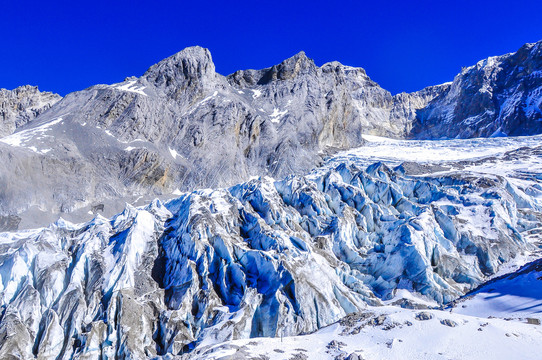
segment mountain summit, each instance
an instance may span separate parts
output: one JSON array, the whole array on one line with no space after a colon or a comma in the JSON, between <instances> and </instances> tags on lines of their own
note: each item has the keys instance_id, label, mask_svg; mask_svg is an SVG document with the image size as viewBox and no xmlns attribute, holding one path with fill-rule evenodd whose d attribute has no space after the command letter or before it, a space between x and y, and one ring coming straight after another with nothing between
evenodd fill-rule
<instances>
[{"instance_id":1,"label":"mountain summit","mask_svg":"<svg viewBox=\"0 0 542 360\"><path fill-rule=\"evenodd\" d=\"M209 50L197 46L193 46L185 49L169 57L150 67L145 73L142 78L157 87L170 87L183 89L190 86L207 81L212 81L216 79L215 67Z\"/></svg>"},{"instance_id":2,"label":"mountain summit","mask_svg":"<svg viewBox=\"0 0 542 360\"><path fill-rule=\"evenodd\" d=\"M478 137L532 135L542 133L542 41L532 44L525 44L515 53L493 57L480 61L475 65L464 69L455 78L449 91L442 93L425 108L420 110L410 137L417 138L465 138Z\"/></svg>"},{"instance_id":3,"label":"mountain summit","mask_svg":"<svg viewBox=\"0 0 542 360\"><path fill-rule=\"evenodd\" d=\"M540 43L523 46L518 53L488 59L464 71L456 77L453 83L433 86L414 93L392 95L369 78L363 69L331 62L319 67L302 52L271 67L259 70L240 70L226 77L216 73L210 52L200 47L187 48L149 68L140 78L131 77L118 84L94 86L68 95L13 134L0 139L0 168L5 176L0 179L0 214L9 225L20 221L20 226L30 226L25 219L36 225L48 222L61 212L75 221L94 207L109 209L110 216L132 197L164 195L203 187L225 187L261 174L279 178L294 174L302 174L322 163L327 154L363 145L363 134L400 138L447 138L512 134L531 134L539 131L541 111ZM10 133L13 127L5 127L3 131Z\"/></svg>"}]
</instances>

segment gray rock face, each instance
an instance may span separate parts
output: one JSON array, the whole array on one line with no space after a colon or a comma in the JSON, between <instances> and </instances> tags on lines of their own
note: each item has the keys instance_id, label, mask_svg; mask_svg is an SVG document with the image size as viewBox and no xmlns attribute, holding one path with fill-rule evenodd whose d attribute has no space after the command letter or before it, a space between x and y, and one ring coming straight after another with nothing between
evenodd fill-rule
<instances>
[{"instance_id":1,"label":"gray rock face","mask_svg":"<svg viewBox=\"0 0 542 360\"><path fill-rule=\"evenodd\" d=\"M421 321L425 321L429 320L433 318L433 315L431 313L425 312L421 312L417 314L416 315L415 319Z\"/></svg>"},{"instance_id":2,"label":"gray rock face","mask_svg":"<svg viewBox=\"0 0 542 360\"><path fill-rule=\"evenodd\" d=\"M0 137L6 136L12 133L18 128L31 121L60 100L62 96L48 92L40 92L36 86L22 86L12 90L0 89Z\"/></svg>"},{"instance_id":3,"label":"gray rock face","mask_svg":"<svg viewBox=\"0 0 542 360\"><path fill-rule=\"evenodd\" d=\"M500 136L507 135L511 136L540 134L542 130L542 41L532 44L526 44L515 53L493 57L480 61L475 65L464 69L455 78L448 91L441 93L425 108L418 112L416 121L410 136L416 138L463 138Z\"/></svg>"},{"instance_id":4,"label":"gray rock face","mask_svg":"<svg viewBox=\"0 0 542 360\"><path fill-rule=\"evenodd\" d=\"M292 174L303 174L322 163L322 158L334 151L363 145L362 134L402 138L408 137L427 138L530 134L541 132L542 72L540 43L524 45L517 53L488 59L464 70L452 83L430 87L414 93L392 95L370 79L363 70L332 62L319 67L302 52L268 69L239 71L226 77L216 73L209 50L198 47L188 48L154 65L141 78L127 78L122 84L98 85L70 94L14 134L0 139L0 216L21 218L20 222L2 221L5 230L17 223L23 228L47 223L55 214L85 212L102 203L111 216L121 203L145 196L157 196L206 187L227 187L255 176L283 177ZM74 222L84 216L73 215Z\"/></svg>"},{"instance_id":5,"label":"gray rock face","mask_svg":"<svg viewBox=\"0 0 542 360\"><path fill-rule=\"evenodd\" d=\"M11 136L0 139L1 176L0 181L0 214L15 215L35 209L54 212L71 212L81 207L134 195L171 193L178 188L183 191L196 188L229 186L257 175L284 176L304 173L322 162L322 150L357 147L362 144L362 133L401 137L414 118L416 109L423 106L441 91L436 87L416 93L393 96L368 78L363 69L344 66L336 62L317 67L303 52L269 69L240 71L227 77L217 74L208 50L192 46L152 66L141 78L128 78L123 84L99 85L68 95L35 121Z\"/></svg>"}]
</instances>

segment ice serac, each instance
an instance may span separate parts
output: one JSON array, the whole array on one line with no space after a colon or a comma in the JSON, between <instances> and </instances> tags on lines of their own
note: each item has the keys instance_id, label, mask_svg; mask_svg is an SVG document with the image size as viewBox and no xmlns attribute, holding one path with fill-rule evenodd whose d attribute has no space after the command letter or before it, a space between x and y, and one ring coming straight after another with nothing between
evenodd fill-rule
<instances>
[{"instance_id":1,"label":"ice serac","mask_svg":"<svg viewBox=\"0 0 542 360\"><path fill-rule=\"evenodd\" d=\"M522 46L517 52L485 59L470 67L465 68L455 78L448 91L439 95L429 105L418 112L417 119L410 136L417 138L461 138L530 135L542 133L542 41Z\"/></svg>"},{"instance_id":2,"label":"ice serac","mask_svg":"<svg viewBox=\"0 0 542 360\"><path fill-rule=\"evenodd\" d=\"M0 345L1 358L12 356L23 358L72 358L77 351L82 359L118 354L133 358L144 358L139 354L146 354L149 344L154 344L152 338L154 331L154 298L160 293L152 294L157 287L150 274L140 271L151 266L157 255L158 248L156 242L161 230L160 225L170 214L157 203L140 210L129 207L122 213L110 220L99 217L80 228L61 220L48 228L24 234L3 233L2 246L15 251L9 257L3 252L2 286L1 299L3 310L0 331L3 339L9 339ZM22 241L21 236L28 237L32 241ZM13 338L13 331L17 331L17 336Z\"/></svg>"},{"instance_id":3,"label":"ice serac","mask_svg":"<svg viewBox=\"0 0 542 360\"><path fill-rule=\"evenodd\" d=\"M46 228L0 234L0 339L0 357L84 358L111 357L141 359L149 357L179 355L200 346L236 339L300 334L319 329L348 315L385 302L411 307L411 299L400 296L406 291L428 302L444 304L475 288L517 257L539 248L541 209L537 172L500 175L482 172L483 164L493 165L494 157L475 162L478 170L442 171L411 175L401 166L392 168L380 162L365 167L364 159L352 154L350 158L336 157L307 176L291 176L279 181L264 176L226 189L190 191L164 204L157 201L140 208L129 207L109 220L100 216L89 222L77 225L61 220ZM540 149L519 149L500 158L502 168L517 166L517 159L529 154L534 165L540 157Z\"/></svg>"},{"instance_id":4,"label":"ice serac","mask_svg":"<svg viewBox=\"0 0 542 360\"><path fill-rule=\"evenodd\" d=\"M12 90L0 89L0 137L8 135L12 133L18 128L31 121L49 108L61 99L59 95L48 92L40 92L36 86L25 85Z\"/></svg>"}]
</instances>

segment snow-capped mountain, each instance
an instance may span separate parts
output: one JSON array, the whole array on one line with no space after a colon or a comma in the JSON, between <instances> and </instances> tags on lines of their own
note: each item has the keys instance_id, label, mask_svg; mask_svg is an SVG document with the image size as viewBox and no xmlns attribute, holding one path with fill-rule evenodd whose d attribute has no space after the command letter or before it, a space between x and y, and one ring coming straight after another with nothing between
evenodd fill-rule
<instances>
[{"instance_id":1,"label":"snow-capped mountain","mask_svg":"<svg viewBox=\"0 0 542 360\"><path fill-rule=\"evenodd\" d=\"M539 255L542 158L538 137L487 140L484 155L475 153L479 140L433 141L399 141L367 137L367 146L335 156L306 176L290 176L278 182L264 176L226 189L189 191L163 205L159 200L140 208L129 207L109 220L99 216L87 223L73 224L60 220L47 228L0 234L1 284L0 353L2 357L83 358L115 357L138 359L177 355L196 349L195 359L213 344L243 338L288 336L315 331L352 313L376 312L367 317L354 318L352 329L371 321L373 326L417 321L415 312L372 307L385 304L414 308L449 303L502 272ZM469 331L482 326L467 316L436 313L429 329L460 325ZM394 166L407 151L434 155L424 162ZM506 328L498 321L491 322L501 335L506 331L533 336L529 329L515 323ZM359 155L373 150L382 160L367 167L367 158ZM214 353L214 358L232 353L230 344L227 351ZM490 338L484 334L484 343L491 344Z\"/></svg>"},{"instance_id":2,"label":"snow-capped mountain","mask_svg":"<svg viewBox=\"0 0 542 360\"><path fill-rule=\"evenodd\" d=\"M533 358L540 352L540 252L542 248L542 136L497 137L504 135L538 134L541 110L541 42L523 46L517 53L490 58L462 71L452 83L429 87L416 93L391 95L368 77L364 70L332 62L319 67L302 52L268 69L239 71L228 76L217 74L208 49L190 47L150 67L142 76L111 85L98 85L61 97L29 87L0 92L4 136L0 140L0 231L0 277L0 358L79 359L173 359L301 359L474 358L478 356ZM60 212L65 217L46 227L23 231L57 218ZM421 344L420 336L435 338L434 344Z\"/></svg>"},{"instance_id":3,"label":"snow-capped mountain","mask_svg":"<svg viewBox=\"0 0 542 360\"><path fill-rule=\"evenodd\" d=\"M448 90L440 94L426 107L418 112L416 122L410 136L417 138L460 138L527 135L540 134L542 130L542 41L532 44L525 44L515 53L487 58L470 67L465 68L455 78Z\"/></svg>"}]
</instances>

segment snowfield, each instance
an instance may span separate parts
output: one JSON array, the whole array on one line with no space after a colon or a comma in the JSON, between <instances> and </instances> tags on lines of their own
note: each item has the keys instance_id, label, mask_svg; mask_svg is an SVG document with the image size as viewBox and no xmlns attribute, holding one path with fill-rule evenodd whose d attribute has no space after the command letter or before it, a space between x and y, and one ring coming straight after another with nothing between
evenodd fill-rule
<instances>
[{"instance_id":1,"label":"snowfield","mask_svg":"<svg viewBox=\"0 0 542 360\"><path fill-rule=\"evenodd\" d=\"M309 335L280 338L265 338L238 340L211 346L203 346L182 359L199 359L204 360L267 359L271 360L294 359L329 360L345 359L350 360L364 359L368 360L409 359L439 360L452 359L517 359L534 360L539 359L542 351L542 327L518 322L469 316L435 310L412 310L395 307L368 308L365 312L350 315L339 322Z\"/></svg>"},{"instance_id":2,"label":"snowfield","mask_svg":"<svg viewBox=\"0 0 542 360\"><path fill-rule=\"evenodd\" d=\"M542 293L541 289L542 275L542 259L528 264L517 271L494 279L488 282L475 291L455 302L453 310L456 313L485 317L497 317L501 318L514 319L525 322L528 318L542 320Z\"/></svg>"},{"instance_id":3,"label":"snowfield","mask_svg":"<svg viewBox=\"0 0 542 360\"><path fill-rule=\"evenodd\" d=\"M535 149L542 146L542 135L517 137L480 138L468 139L426 140L399 140L369 135L362 135L367 144L359 148L341 152L333 157L332 162L355 161L369 164L380 161L394 166L405 162L414 162L422 164L440 164L447 163L451 165L465 161L485 160L492 164L495 171L499 171L500 165L506 162L503 158L507 152L524 148ZM526 161L518 159L511 164L519 166L537 166L536 170L540 170L538 157L533 157Z\"/></svg>"}]
</instances>

